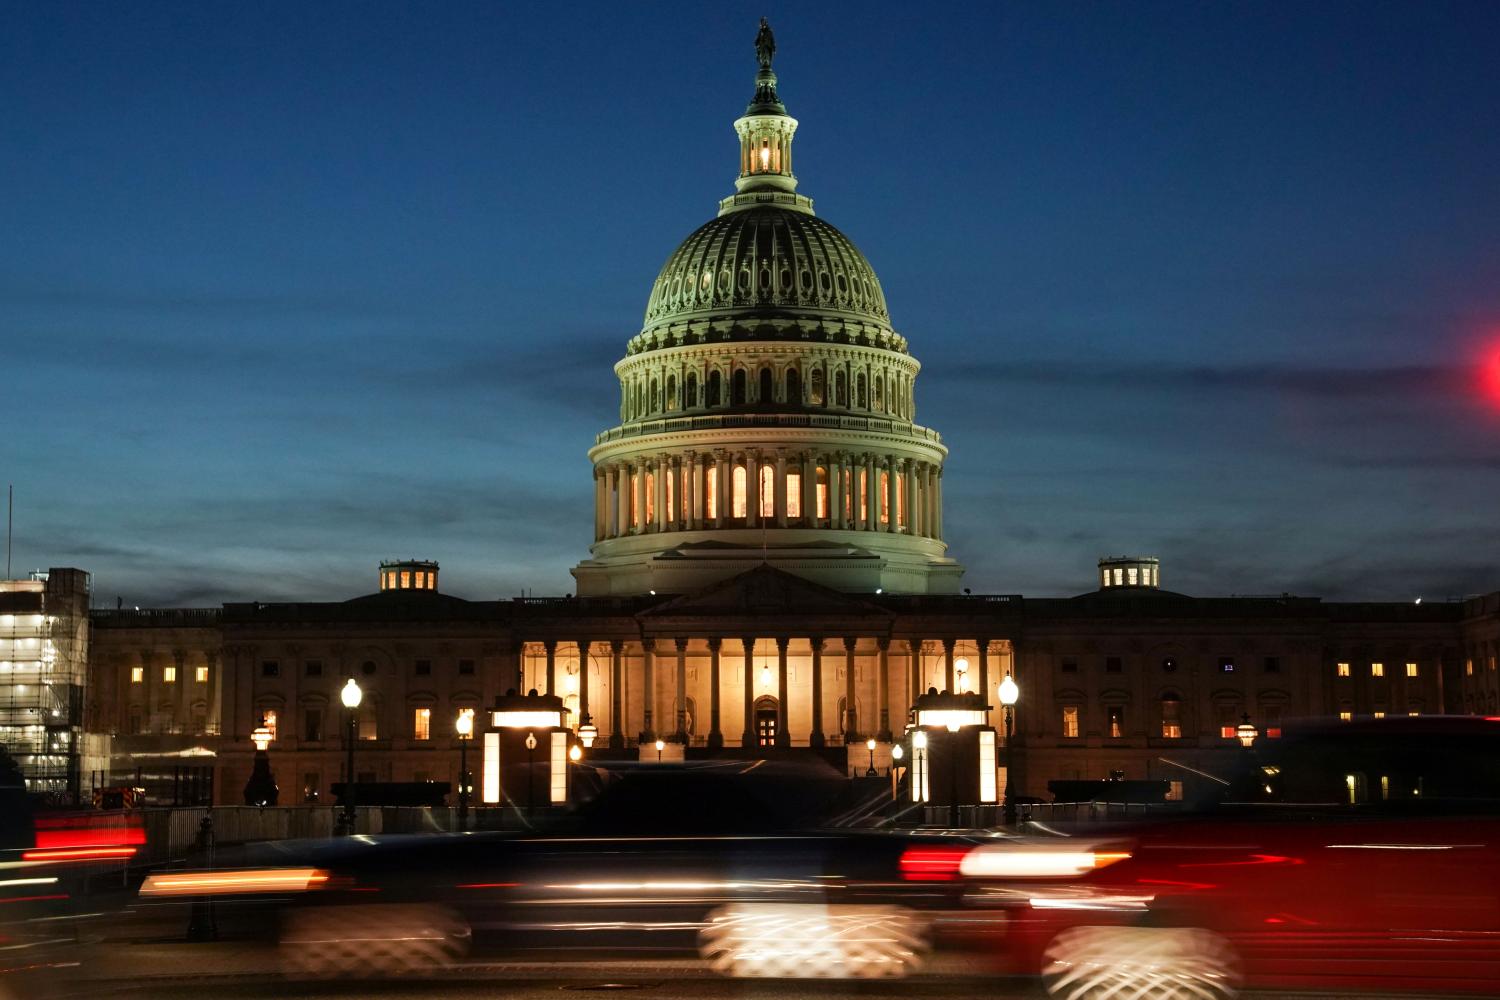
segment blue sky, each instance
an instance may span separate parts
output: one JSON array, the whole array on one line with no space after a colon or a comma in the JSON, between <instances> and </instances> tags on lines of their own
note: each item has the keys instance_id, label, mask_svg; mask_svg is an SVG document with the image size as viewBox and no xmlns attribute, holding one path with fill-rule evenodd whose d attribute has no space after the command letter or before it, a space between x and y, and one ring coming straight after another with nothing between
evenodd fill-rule
<instances>
[{"instance_id":1,"label":"blue sky","mask_svg":"<svg viewBox=\"0 0 1500 1000\"><path fill-rule=\"evenodd\" d=\"M731 189L738 153L730 125L752 93L756 18L767 13L778 35L781 94L796 118L799 188L864 250L881 276L896 324L922 362L917 417L949 442L945 527L973 591L1060 595L1089 589L1100 554L1155 553L1169 587L1199 594L1296 592L1333 598L1432 599L1499 588L1500 403L1476 390L1480 360L1500 347L1500 6L1491 3L806 5L802 4L0 4L0 88L6 108L0 155L0 339L12 430L0 445L0 473L17 488L15 569L73 564L93 571L100 604L206 604L223 600L336 599L371 591L381 557L439 558L446 590L475 598L569 592L592 525L588 444L617 417L612 365L639 326L651 280L672 249Z\"/></svg>"}]
</instances>

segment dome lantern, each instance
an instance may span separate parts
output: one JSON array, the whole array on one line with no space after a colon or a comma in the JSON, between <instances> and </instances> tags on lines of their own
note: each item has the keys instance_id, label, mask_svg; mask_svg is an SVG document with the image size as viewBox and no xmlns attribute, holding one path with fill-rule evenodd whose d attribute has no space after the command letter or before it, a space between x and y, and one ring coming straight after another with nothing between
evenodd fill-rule
<instances>
[{"instance_id":1,"label":"dome lantern","mask_svg":"<svg viewBox=\"0 0 1500 1000\"><path fill-rule=\"evenodd\" d=\"M735 121L734 126L740 140L740 161L735 195L720 202L720 214L767 203L811 213L811 200L795 194L797 182L792 172L792 141L799 122L788 115L776 89L777 77L770 65L775 51L775 40L766 19L762 17L755 44L759 66L755 93L743 116Z\"/></svg>"}]
</instances>

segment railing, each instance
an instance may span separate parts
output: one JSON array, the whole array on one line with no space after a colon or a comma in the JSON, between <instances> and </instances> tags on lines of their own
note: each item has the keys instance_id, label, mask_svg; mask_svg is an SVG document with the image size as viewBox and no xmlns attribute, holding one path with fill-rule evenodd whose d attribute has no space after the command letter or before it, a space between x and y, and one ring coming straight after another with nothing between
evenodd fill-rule
<instances>
[{"instance_id":1,"label":"railing","mask_svg":"<svg viewBox=\"0 0 1500 1000\"><path fill-rule=\"evenodd\" d=\"M634 422L607 430L596 436L596 444L648 435L710 429L766 427L820 428L898 434L940 444L941 438L937 431L904 421L873 417L795 413L752 413L748 414L720 414L658 419Z\"/></svg>"},{"instance_id":2,"label":"railing","mask_svg":"<svg viewBox=\"0 0 1500 1000\"><path fill-rule=\"evenodd\" d=\"M95 609L90 611L90 618L96 624L108 626L195 626L218 625L223 613L220 608L170 608L166 609Z\"/></svg>"}]
</instances>

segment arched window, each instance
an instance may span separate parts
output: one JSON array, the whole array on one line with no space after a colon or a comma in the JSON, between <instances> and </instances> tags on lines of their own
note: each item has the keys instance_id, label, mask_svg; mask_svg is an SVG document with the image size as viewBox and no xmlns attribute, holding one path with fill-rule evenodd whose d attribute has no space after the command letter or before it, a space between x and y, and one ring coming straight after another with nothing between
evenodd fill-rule
<instances>
[{"instance_id":1,"label":"arched window","mask_svg":"<svg viewBox=\"0 0 1500 1000\"><path fill-rule=\"evenodd\" d=\"M768 464L762 464L759 473L760 482L759 487L759 513L762 518L773 518L775 514L775 468Z\"/></svg>"},{"instance_id":2,"label":"arched window","mask_svg":"<svg viewBox=\"0 0 1500 1000\"><path fill-rule=\"evenodd\" d=\"M878 480L879 491L878 504L880 512L880 522L884 524L889 523L892 513L889 502L890 498L889 482L890 472L882 470L878 474Z\"/></svg>"},{"instance_id":3,"label":"arched window","mask_svg":"<svg viewBox=\"0 0 1500 1000\"><path fill-rule=\"evenodd\" d=\"M848 403L846 377L844 371L837 371L834 376L834 405L841 407L847 407Z\"/></svg>"},{"instance_id":4,"label":"arched window","mask_svg":"<svg viewBox=\"0 0 1500 1000\"><path fill-rule=\"evenodd\" d=\"M825 466L818 466L816 472L816 517L820 519L827 519L829 515L828 470Z\"/></svg>"},{"instance_id":5,"label":"arched window","mask_svg":"<svg viewBox=\"0 0 1500 1000\"><path fill-rule=\"evenodd\" d=\"M732 378L732 405L739 406L745 405L747 400L747 379L746 372L742 369L735 369Z\"/></svg>"},{"instance_id":6,"label":"arched window","mask_svg":"<svg viewBox=\"0 0 1500 1000\"><path fill-rule=\"evenodd\" d=\"M709 373L706 406L715 407L722 405L722 376L720 371L716 370Z\"/></svg>"},{"instance_id":7,"label":"arched window","mask_svg":"<svg viewBox=\"0 0 1500 1000\"><path fill-rule=\"evenodd\" d=\"M661 408L660 382L654 378L650 382L649 409L652 413L658 412Z\"/></svg>"},{"instance_id":8,"label":"arched window","mask_svg":"<svg viewBox=\"0 0 1500 1000\"><path fill-rule=\"evenodd\" d=\"M802 475L800 469L789 469L786 475L786 510L788 518L801 518L803 514L802 505Z\"/></svg>"},{"instance_id":9,"label":"arched window","mask_svg":"<svg viewBox=\"0 0 1500 1000\"><path fill-rule=\"evenodd\" d=\"M696 408L700 405L698 397L698 383L696 373L690 373L686 376L685 385L685 391L684 408L689 409Z\"/></svg>"},{"instance_id":10,"label":"arched window","mask_svg":"<svg viewBox=\"0 0 1500 1000\"><path fill-rule=\"evenodd\" d=\"M706 518L713 519L718 518L718 491L719 467L717 462L708 462L705 467L705 502Z\"/></svg>"},{"instance_id":11,"label":"arched window","mask_svg":"<svg viewBox=\"0 0 1500 1000\"><path fill-rule=\"evenodd\" d=\"M814 369L811 375L809 401L813 405L821 406L825 404L825 378L822 369Z\"/></svg>"},{"instance_id":12,"label":"arched window","mask_svg":"<svg viewBox=\"0 0 1500 1000\"><path fill-rule=\"evenodd\" d=\"M677 394L676 396L677 384L675 374L668 374L666 381L666 404L665 408L668 410L676 410L678 407Z\"/></svg>"},{"instance_id":13,"label":"arched window","mask_svg":"<svg viewBox=\"0 0 1500 1000\"><path fill-rule=\"evenodd\" d=\"M884 379L878 375L873 382L873 402L875 410L881 410L884 406L884 395L883 391Z\"/></svg>"},{"instance_id":14,"label":"arched window","mask_svg":"<svg viewBox=\"0 0 1500 1000\"><path fill-rule=\"evenodd\" d=\"M1161 728L1161 737L1169 739L1177 739L1182 737L1181 698L1175 691L1170 691L1163 694L1160 700Z\"/></svg>"},{"instance_id":15,"label":"arched window","mask_svg":"<svg viewBox=\"0 0 1500 1000\"><path fill-rule=\"evenodd\" d=\"M773 384L773 373L769 367L763 367L759 373L758 400L761 406L770 406L774 403Z\"/></svg>"},{"instance_id":16,"label":"arched window","mask_svg":"<svg viewBox=\"0 0 1500 1000\"><path fill-rule=\"evenodd\" d=\"M747 473L743 464L735 463L732 474L732 495L731 516L735 518L745 518L747 514L746 496L747 492ZM743 375L741 371L736 375Z\"/></svg>"},{"instance_id":17,"label":"arched window","mask_svg":"<svg viewBox=\"0 0 1500 1000\"><path fill-rule=\"evenodd\" d=\"M786 400L789 405L798 406L802 405L802 393L801 378L798 370L794 367L788 369L786 376Z\"/></svg>"},{"instance_id":18,"label":"arched window","mask_svg":"<svg viewBox=\"0 0 1500 1000\"><path fill-rule=\"evenodd\" d=\"M859 373L856 378L855 406L861 410L867 408L867 398L866 377L864 373Z\"/></svg>"}]
</instances>

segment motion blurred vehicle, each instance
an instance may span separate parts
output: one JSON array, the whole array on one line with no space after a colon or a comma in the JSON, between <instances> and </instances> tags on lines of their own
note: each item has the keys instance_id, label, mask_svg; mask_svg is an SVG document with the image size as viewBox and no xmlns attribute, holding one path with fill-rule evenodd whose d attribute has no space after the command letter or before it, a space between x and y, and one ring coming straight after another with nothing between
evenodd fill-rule
<instances>
[{"instance_id":1,"label":"motion blurred vehicle","mask_svg":"<svg viewBox=\"0 0 1500 1000\"><path fill-rule=\"evenodd\" d=\"M953 847L945 863L934 862L923 877L962 880L968 907L1004 913L1003 972L1041 976L1050 995L1077 1000L1233 996L1239 988L1312 990L1344 996L1366 991L1500 996L1500 719L1427 717L1288 727L1281 739L1258 739L1218 799L1191 815L1130 828L1078 827L1068 839L1030 837L1003 844Z\"/></svg>"},{"instance_id":2,"label":"motion blurred vehicle","mask_svg":"<svg viewBox=\"0 0 1500 1000\"><path fill-rule=\"evenodd\" d=\"M219 937L257 937L277 948L281 969L296 978L427 973L496 958L546 960L620 956L698 956L717 972L737 977L866 978L903 976L921 967L932 945L934 916L959 909L960 885L907 879L902 872L955 837L825 828L830 809L845 809L848 784L766 766L748 774L665 764L625 773L572 815L538 831L350 838L260 845L211 869L154 872L140 888L142 914L175 912L174 922L201 916L211 899Z\"/></svg>"}]
</instances>

